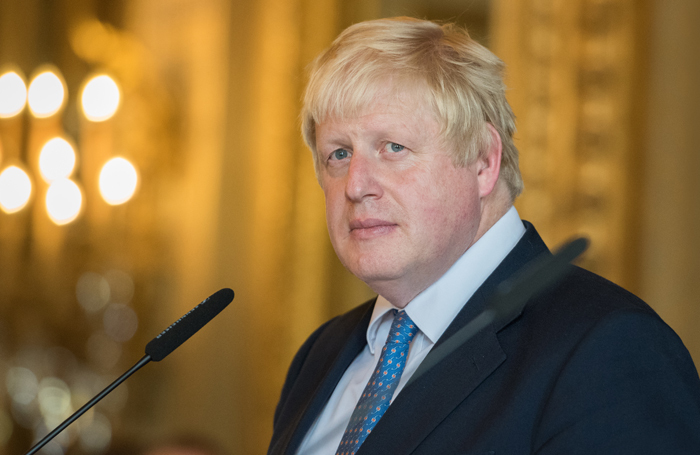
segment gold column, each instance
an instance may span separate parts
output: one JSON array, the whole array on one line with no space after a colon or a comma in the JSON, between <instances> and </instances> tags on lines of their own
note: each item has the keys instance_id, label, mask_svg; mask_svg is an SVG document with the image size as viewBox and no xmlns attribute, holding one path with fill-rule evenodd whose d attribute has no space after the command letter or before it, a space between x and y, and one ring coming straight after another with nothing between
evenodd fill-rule
<instances>
[{"instance_id":1,"label":"gold column","mask_svg":"<svg viewBox=\"0 0 700 455\"><path fill-rule=\"evenodd\" d=\"M257 45L253 53L253 127L251 133L252 188L253 208L250 236L250 251L251 303L246 305L250 321L249 334L260 342L249 345L249 385L253 392L247 405L251 419L248 452L258 452L268 444L271 433L271 419L289 362L305 338L326 319L327 258L329 246L325 225L323 196L314 176L311 155L301 142L298 117L304 81L304 68L321 49L328 45L337 32L336 19L337 14L335 1L311 1L265 0L257 3L258 16L255 30Z\"/></svg>"},{"instance_id":2,"label":"gold column","mask_svg":"<svg viewBox=\"0 0 700 455\"><path fill-rule=\"evenodd\" d=\"M583 262L586 267L629 288L636 288L635 269L638 210L635 186L639 177L635 172L639 162L635 140L636 112L639 95L633 91L637 87L640 67L638 27L644 18L644 2L625 0L514 0L494 3L493 49L507 64L509 99L519 120L516 142L521 152L521 168L527 189L516 203L522 217L533 222L549 245L554 246L577 234L587 235L593 242Z\"/></svg>"},{"instance_id":3,"label":"gold column","mask_svg":"<svg viewBox=\"0 0 700 455\"><path fill-rule=\"evenodd\" d=\"M259 451L270 438L270 419L281 387L280 380L284 373L294 320L302 315L293 314L291 304L293 265L292 243L294 239L295 187L297 160L299 152L295 121L298 110L301 34L298 27L301 16L301 2L286 0L265 0L257 2L254 34L256 43L253 51L252 82L253 103L250 158L253 185L249 194L253 204L250 225L250 294L244 304L247 310L248 334L255 341L247 347L249 380L246 385L250 394L245 408L249 417L246 445L249 453Z\"/></svg>"},{"instance_id":4,"label":"gold column","mask_svg":"<svg viewBox=\"0 0 700 455\"><path fill-rule=\"evenodd\" d=\"M157 250L145 242L133 246L142 249L143 262L157 268L160 282L151 283L154 294L140 330L146 341L190 310L203 299L225 285L218 278L221 182L229 176L222 167L225 149L228 90L230 3L224 0L147 0L130 2L127 20L128 28L138 41L134 45L135 55L125 55L127 61L137 58L143 67L131 75L141 91L136 98L142 103L152 103L152 115L144 116L138 105L124 110L133 114L127 119L134 130L154 138L131 137L128 146L150 172L161 171L165 179L145 178L143 184L150 185L151 206L135 215L158 223L159 237L150 243L165 246L160 257L153 257ZM231 400L233 376L227 368L235 364L233 346L227 342L234 311L230 308L166 359L133 379L130 400L132 408L124 433L147 442L184 431L209 437L236 448L238 433L234 417L238 409ZM163 148L150 151L143 146L149 138Z\"/></svg>"}]
</instances>

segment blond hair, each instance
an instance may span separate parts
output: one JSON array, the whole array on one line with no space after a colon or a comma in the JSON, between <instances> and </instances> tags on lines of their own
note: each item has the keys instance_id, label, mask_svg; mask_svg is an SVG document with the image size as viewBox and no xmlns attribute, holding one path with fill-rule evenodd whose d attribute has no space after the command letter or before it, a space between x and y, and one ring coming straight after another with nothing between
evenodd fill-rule
<instances>
[{"instance_id":1,"label":"blond hair","mask_svg":"<svg viewBox=\"0 0 700 455\"><path fill-rule=\"evenodd\" d=\"M503 79L504 63L487 49L470 38L467 31L453 24L442 25L429 21L403 17L369 21L356 24L343 31L327 50L320 54L312 63L302 111L302 131L305 141L313 153L317 172L319 168L319 157L316 149L315 126L331 117L340 118L357 115L369 106L388 78L396 85L398 80L402 88L419 89L432 106L445 138L455 154L454 158L457 165L466 165L473 162L487 150L493 139L487 127L488 122L497 130L503 145L500 179L506 182L512 201L522 192L523 184L518 165L518 151L513 142L515 127L514 115L506 99Z\"/></svg>"}]
</instances>

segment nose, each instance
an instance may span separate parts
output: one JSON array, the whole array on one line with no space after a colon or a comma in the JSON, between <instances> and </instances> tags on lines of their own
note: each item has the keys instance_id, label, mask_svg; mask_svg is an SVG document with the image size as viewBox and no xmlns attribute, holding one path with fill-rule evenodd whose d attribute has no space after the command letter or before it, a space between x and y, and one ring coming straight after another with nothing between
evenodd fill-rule
<instances>
[{"instance_id":1,"label":"nose","mask_svg":"<svg viewBox=\"0 0 700 455\"><path fill-rule=\"evenodd\" d=\"M379 170L371 158L363 154L356 151L350 161L346 178L345 193L348 200L355 202L360 202L368 198L380 198L383 192L378 179Z\"/></svg>"}]
</instances>

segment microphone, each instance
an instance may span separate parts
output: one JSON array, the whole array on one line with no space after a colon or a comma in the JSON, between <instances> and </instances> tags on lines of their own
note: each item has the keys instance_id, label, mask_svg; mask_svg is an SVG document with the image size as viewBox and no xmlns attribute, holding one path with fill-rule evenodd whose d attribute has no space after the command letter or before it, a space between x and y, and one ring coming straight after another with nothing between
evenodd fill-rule
<instances>
[{"instance_id":1,"label":"microphone","mask_svg":"<svg viewBox=\"0 0 700 455\"><path fill-rule=\"evenodd\" d=\"M224 309L234 299L234 293L230 288L225 288L218 291L203 301L163 331L147 344L145 348L145 353L154 361L159 361L163 359L193 335Z\"/></svg>"},{"instance_id":2,"label":"microphone","mask_svg":"<svg viewBox=\"0 0 700 455\"><path fill-rule=\"evenodd\" d=\"M211 295L163 331L147 344L145 350L146 355L125 373L68 418L32 447L25 455L32 455L38 451L68 426L138 370L151 361L159 361L163 359L192 336L224 309L234 299L234 292L228 288L224 288Z\"/></svg>"}]
</instances>

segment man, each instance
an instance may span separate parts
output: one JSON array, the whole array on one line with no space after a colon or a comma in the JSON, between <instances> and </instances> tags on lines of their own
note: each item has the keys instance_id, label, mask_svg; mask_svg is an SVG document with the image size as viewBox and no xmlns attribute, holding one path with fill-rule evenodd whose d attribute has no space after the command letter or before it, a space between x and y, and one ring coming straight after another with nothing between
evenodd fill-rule
<instances>
[{"instance_id":1,"label":"man","mask_svg":"<svg viewBox=\"0 0 700 455\"><path fill-rule=\"evenodd\" d=\"M513 144L514 117L505 99L502 62L457 27L405 18L358 23L345 31L313 64L302 113L304 138L313 152L319 182L325 194L328 228L333 246L343 264L378 293L377 298L324 324L301 347L291 366L275 416L269 454L421 454L700 453L700 382L693 363L679 339L645 303L610 282L576 267L562 282L529 301L521 313L484 329L407 385L408 380L432 351L480 313L497 286L539 256L550 254L532 225L521 221L512 204L522 189L517 151Z\"/></svg>"}]
</instances>

